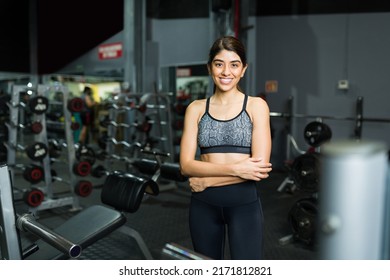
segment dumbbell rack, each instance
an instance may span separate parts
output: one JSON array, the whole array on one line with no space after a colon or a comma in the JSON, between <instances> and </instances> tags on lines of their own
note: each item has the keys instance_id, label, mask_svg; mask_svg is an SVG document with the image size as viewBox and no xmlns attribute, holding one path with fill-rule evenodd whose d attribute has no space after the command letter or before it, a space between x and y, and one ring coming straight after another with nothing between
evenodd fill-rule
<instances>
[{"instance_id":1,"label":"dumbbell rack","mask_svg":"<svg viewBox=\"0 0 390 280\"><path fill-rule=\"evenodd\" d=\"M68 153L69 175L70 195L61 197L55 197L53 190L53 181L50 157L49 156L49 151L42 160L34 162L34 164L42 167L44 171L44 186L40 186L38 189L44 193L44 199L38 206L29 206L29 212L36 213L41 210L51 209L64 206L72 206L73 209L80 209L78 196L75 194L74 187L76 184L76 178L72 170L72 167L75 162L75 153L74 142L70 125L65 125L65 134L68 145ZM69 92L67 87L61 86L38 85L35 92L36 96L42 96L47 97L50 91L63 92L63 100L64 122L70 124L71 122L71 114L67 108ZM20 108L25 106L20 103L20 92L27 91L32 89L25 86L13 86L10 110L10 122L13 124L19 124ZM9 142L7 154L7 162L10 167L11 173L11 178L14 179L14 171L12 167L16 165L16 149L10 147L15 147L18 142L18 130L16 125L9 125ZM34 121L40 122L43 128L40 133L34 135L34 142L40 142L44 144L48 147L48 143L46 125L46 118L44 113L42 114L33 114ZM17 194L18 194L17 190L14 190L16 199L18 198Z\"/></svg>"},{"instance_id":2,"label":"dumbbell rack","mask_svg":"<svg viewBox=\"0 0 390 280\"><path fill-rule=\"evenodd\" d=\"M121 100L120 102L126 105L118 105L119 102L114 102L109 106L108 113L109 120L116 122L120 115L126 113L125 124L134 123L135 120L149 121L152 126L149 137L153 136L156 139L158 139L158 150L173 155L172 134L172 130L170 126L172 118L171 115L169 94L165 93L147 93L142 95L132 94L130 98L125 98L125 101ZM113 157L119 159L123 159L127 163L131 162L132 158L138 158L140 155L138 147L147 148L149 147L144 147L144 143L148 141L146 133L136 133L138 132L129 125L128 130L129 132L123 141L116 141L117 127L122 125L119 122L118 125L109 125L107 128L107 139L111 139L107 142L105 151L106 155L116 155L115 145L122 145L130 149L130 154L126 156ZM108 168L111 166L111 161L112 157L108 157L105 162L105 167ZM142 106L143 106L147 112L135 109ZM134 104L138 99L140 100L139 104ZM145 118L149 116L149 120Z\"/></svg>"}]
</instances>

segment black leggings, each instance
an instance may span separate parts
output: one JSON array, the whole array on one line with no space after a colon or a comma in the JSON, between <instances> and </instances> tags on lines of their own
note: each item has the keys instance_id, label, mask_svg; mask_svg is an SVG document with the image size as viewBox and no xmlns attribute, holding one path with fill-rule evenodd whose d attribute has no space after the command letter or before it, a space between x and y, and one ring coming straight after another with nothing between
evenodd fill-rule
<instances>
[{"instance_id":1,"label":"black leggings","mask_svg":"<svg viewBox=\"0 0 390 280\"><path fill-rule=\"evenodd\" d=\"M193 246L195 251L213 259L224 259L224 253L226 229L227 229L231 260L263 259L263 215L261 203L256 193L255 184L246 183L244 184L238 184L227 187L215 187L206 189L207 193L193 193L191 200L190 211L190 229ZM243 192L249 201L245 201L244 204L236 204L237 197L242 197ZM221 205L221 203L229 204L227 206ZM239 195L234 196L235 193Z\"/></svg>"}]
</instances>

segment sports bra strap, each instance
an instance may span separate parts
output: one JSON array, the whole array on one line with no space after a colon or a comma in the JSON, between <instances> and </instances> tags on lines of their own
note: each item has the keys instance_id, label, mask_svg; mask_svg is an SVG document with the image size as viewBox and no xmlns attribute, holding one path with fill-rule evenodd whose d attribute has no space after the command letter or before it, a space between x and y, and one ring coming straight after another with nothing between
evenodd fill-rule
<instances>
[{"instance_id":1,"label":"sports bra strap","mask_svg":"<svg viewBox=\"0 0 390 280\"><path fill-rule=\"evenodd\" d=\"M247 103L248 97L247 93L246 95L245 93L244 96L243 109L241 110L245 111ZM206 112L208 112L209 111L210 97L208 97L206 101Z\"/></svg>"},{"instance_id":2,"label":"sports bra strap","mask_svg":"<svg viewBox=\"0 0 390 280\"><path fill-rule=\"evenodd\" d=\"M208 113L209 109L210 97L208 97L206 101L206 113Z\"/></svg>"},{"instance_id":3,"label":"sports bra strap","mask_svg":"<svg viewBox=\"0 0 390 280\"><path fill-rule=\"evenodd\" d=\"M246 106L248 98L248 95L246 94L244 94L244 98L243 109L244 112L246 110Z\"/></svg>"}]
</instances>

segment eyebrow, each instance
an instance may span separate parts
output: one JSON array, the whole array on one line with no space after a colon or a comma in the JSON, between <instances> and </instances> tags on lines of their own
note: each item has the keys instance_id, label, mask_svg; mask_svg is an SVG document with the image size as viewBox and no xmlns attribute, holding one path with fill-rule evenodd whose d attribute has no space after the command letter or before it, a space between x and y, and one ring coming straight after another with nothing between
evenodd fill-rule
<instances>
[{"instance_id":1,"label":"eyebrow","mask_svg":"<svg viewBox=\"0 0 390 280\"><path fill-rule=\"evenodd\" d=\"M241 63L241 61L239 60L232 60L234 61L230 61L230 63ZM219 59L214 59L213 62L225 62L223 60Z\"/></svg>"}]
</instances>

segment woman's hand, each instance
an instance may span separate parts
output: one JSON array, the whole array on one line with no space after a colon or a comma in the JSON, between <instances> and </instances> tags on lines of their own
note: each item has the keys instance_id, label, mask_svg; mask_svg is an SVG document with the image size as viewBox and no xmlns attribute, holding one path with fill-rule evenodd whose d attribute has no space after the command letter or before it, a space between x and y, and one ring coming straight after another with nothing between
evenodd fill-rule
<instances>
[{"instance_id":1,"label":"woman's hand","mask_svg":"<svg viewBox=\"0 0 390 280\"><path fill-rule=\"evenodd\" d=\"M189 180L189 184L192 192L200 192L206 189L208 187L205 185L205 181L204 178L198 177L190 177Z\"/></svg>"},{"instance_id":2,"label":"woman's hand","mask_svg":"<svg viewBox=\"0 0 390 280\"><path fill-rule=\"evenodd\" d=\"M272 169L272 164L270 163L266 163L260 158L249 158L236 163L236 169L235 167L236 172L236 176L237 176L243 179L250 180L259 181L261 180L269 177L269 173Z\"/></svg>"}]
</instances>

